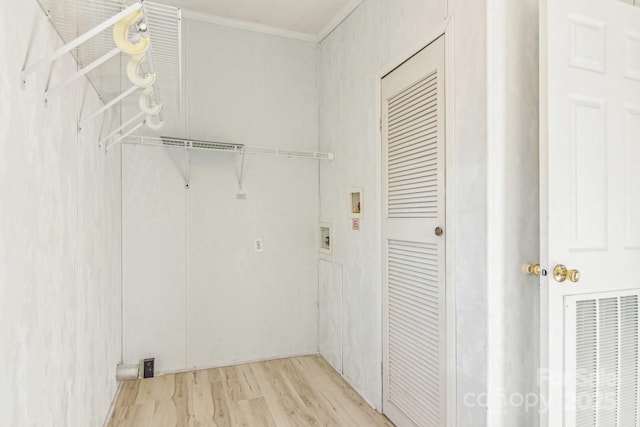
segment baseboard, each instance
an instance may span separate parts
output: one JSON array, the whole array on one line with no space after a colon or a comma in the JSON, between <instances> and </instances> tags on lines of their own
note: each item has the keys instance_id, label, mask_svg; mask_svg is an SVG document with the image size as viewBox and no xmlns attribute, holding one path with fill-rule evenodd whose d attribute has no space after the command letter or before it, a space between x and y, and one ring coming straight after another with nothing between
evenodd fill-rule
<instances>
[{"instance_id":1,"label":"baseboard","mask_svg":"<svg viewBox=\"0 0 640 427\"><path fill-rule=\"evenodd\" d=\"M278 360L296 357L301 357L315 355L319 355L319 352L313 352L311 353L307 353L287 355L267 357L242 361L226 364L214 365L200 366L181 369L173 370L168 370L156 371L156 375L158 376L176 374L201 370L211 369L236 366L273 360Z\"/></svg>"},{"instance_id":2,"label":"baseboard","mask_svg":"<svg viewBox=\"0 0 640 427\"><path fill-rule=\"evenodd\" d=\"M122 382L118 382L116 390L105 419L102 425L102 427L107 427L111 418L113 415L115 408L116 403L123 385L123 383Z\"/></svg>"}]
</instances>

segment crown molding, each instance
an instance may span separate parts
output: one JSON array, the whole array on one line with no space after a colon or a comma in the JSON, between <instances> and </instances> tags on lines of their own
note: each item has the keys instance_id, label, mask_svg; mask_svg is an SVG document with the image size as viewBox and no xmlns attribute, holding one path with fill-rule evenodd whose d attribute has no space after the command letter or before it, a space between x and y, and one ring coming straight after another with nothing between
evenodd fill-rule
<instances>
[{"instance_id":1,"label":"crown molding","mask_svg":"<svg viewBox=\"0 0 640 427\"><path fill-rule=\"evenodd\" d=\"M318 34L313 34L293 31L267 25L251 22L222 17L215 15L189 9L181 9L183 18L209 23L226 27L281 37L302 41L318 43L322 41L348 17L364 0L350 0Z\"/></svg>"},{"instance_id":2,"label":"crown molding","mask_svg":"<svg viewBox=\"0 0 640 427\"><path fill-rule=\"evenodd\" d=\"M254 32L281 37L309 42L317 43L318 40L316 35L289 30L257 23L227 18L188 9L182 9L182 17L188 19L209 23L226 27Z\"/></svg>"}]
</instances>

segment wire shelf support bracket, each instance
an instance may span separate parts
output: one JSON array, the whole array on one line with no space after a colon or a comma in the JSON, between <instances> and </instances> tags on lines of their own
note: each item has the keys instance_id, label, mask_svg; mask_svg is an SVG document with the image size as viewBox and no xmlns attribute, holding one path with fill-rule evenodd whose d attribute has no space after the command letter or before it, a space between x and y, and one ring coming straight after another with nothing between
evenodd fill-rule
<instances>
[{"instance_id":1,"label":"wire shelf support bracket","mask_svg":"<svg viewBox=\"0 0 640 427\"><path fill-rule=\"evenodd\" d=\"M238 183L239 191L242 192L243 190L244 177L245 165L246 152L243 147L242 153L241 154L240 165L240 169L238 177Z\"/></svg>"},{"instance_id":2,"label":"wire shelf support bracket","mask_svg":"<svg viewBox=\"0 0 640 427\"><path fill-rule=\"evenodd\" d=\"M27 84L26 76L40 68L52 63L65 54L70 52L89 40L96 36L122 19L131 13L142 8L142 2L138 2L133 4L114 16L108 19L92 29L68 43L47 57L41 59L35 63L24 68L21 73L21 78L23 86Z\"/></svg>"},{"instance_id":3,"label":"wire shelf support bracket","mask_svg":"<svg viewBox=\"0 0 640 427\"><path fill-rule=\"evenodd\" d=\"M80 130L84 124L92 120L101 115L115 105L119 103L124 99L128 97L139 89L137 86L133 85L126 91L121 94L117 97L89 115L85 118L81 118L79 124Z\"/></svg>"},{"instance_id":4,"label":"wire shelf support bracket","mask_svg":"<svg viewBox=\"0 0 640 427\"><path fill-rule=\"evenodd\" d=\"M50 96L83 77L88 78L104 105L89 114L80 113L77 129L82 130L82 126L120 104L142 88L152 87L152 92L146 94L149 101L158 107L151 116L157 117L156 123L152 123L149 117L141 122L154 129L164 124L164 111L167 106L175 107L179 114L181 109L182 72L181 43L181 10L175 7L139 0L128 6L121 0L37 0L49 20L65 45L54 52L24 66L20 74L22 86L27 87L30 75L45 67L50 66L67 53L71 53L78 64L78 70L50 88L50 81L46 84L44 98L46 104ZM123 63L127 65L127 72L132 64L122 60L123 53L132 58L134 72L146 73L146 77L128 74L134 86L122 88ZM127 132L120 135L119 141L131 134ZM168 90L161 94L160 86ZM117 131L124 131L122 125ZM113 27L113 32L105 31ZM153 52L159 55L156 59Z\"/></svg>"},{"instance_id":5,"label":"wire shelf support bracket","mask_svg":"<svg viewBox=\"0 0 640 427\"><path fill-rule=\"evenodd\" d=\"M185 188L188 189L190 188L190 179L191 175L190 166L190 143L186 143L184 144L185 156Z\"/></svg>"},{"instance_id":6,"label":"wire shelf support bracket","mask_svg":"<svg viewBox=\"0 0 640 427\"><path fill-rule=\"evenodd\" d=\"M131 129L110 142L106 146L107 151L113 146L122 141L126 137L142 126L145 122L145 120L139 121L144 118L144 113L140 112L129 120L120 126L104 137L99 141L99 145L105 143L114 137L128 127L132 125L137 122L140 122L135 125L133 129Z\"/></svg>"}]
</instances>

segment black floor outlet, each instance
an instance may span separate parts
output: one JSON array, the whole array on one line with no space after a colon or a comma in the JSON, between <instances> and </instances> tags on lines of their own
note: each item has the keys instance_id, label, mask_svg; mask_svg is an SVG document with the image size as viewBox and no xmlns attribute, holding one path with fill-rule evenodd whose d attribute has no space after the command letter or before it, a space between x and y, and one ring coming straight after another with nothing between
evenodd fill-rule
<instances>
[{"instance_id":1,"label":"black floor outlet","mask_svg":"<svg viewBox=\"0 0 640 427\"><path fill-rule=\"evenodd\" d=\"M149 358L151 359L144 359L143 363L144 367L143 378L153 378L154 376L154 358Z\"/></svg>"}]
</instances>

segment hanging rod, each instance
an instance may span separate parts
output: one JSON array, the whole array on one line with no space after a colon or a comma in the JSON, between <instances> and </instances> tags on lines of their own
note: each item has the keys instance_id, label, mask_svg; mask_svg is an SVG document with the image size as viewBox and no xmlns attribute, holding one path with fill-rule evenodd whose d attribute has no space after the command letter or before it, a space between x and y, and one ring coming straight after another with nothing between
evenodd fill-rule
<instances>
[{"instance_id":1,"label":"hanging rod","mask_svg":"<svg viewBox=\"0 0 640 427\"><path fill-rule=\"evenodd\" d=\"M133 144L148 145L152 146L177 147L188 149L193 149L256 155L278 156L294 158L308 158L320 160L334 160L334 153L329 153L313 151L308 151L274 148L252 147L241 144L218 142L189 139L170 137L130 136L123 139L123 143Z\"/></svg>"}]
</instances>

